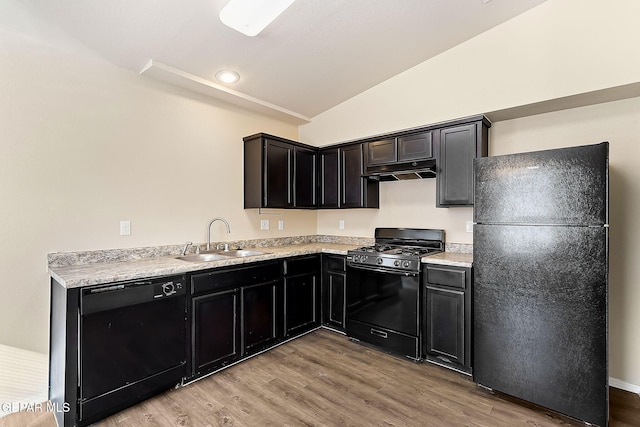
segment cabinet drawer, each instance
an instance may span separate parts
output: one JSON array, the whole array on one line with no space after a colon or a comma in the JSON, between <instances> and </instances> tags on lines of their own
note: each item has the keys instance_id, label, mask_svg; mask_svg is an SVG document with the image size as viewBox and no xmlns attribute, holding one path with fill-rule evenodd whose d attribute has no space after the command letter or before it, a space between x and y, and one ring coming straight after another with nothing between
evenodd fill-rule
<instances>
[{"instance_id":1,"label":"cabinet drawer","mask_svg":"<svg viewBox=\"0 0 640 427\"><path fill-rule=\"evenodd\" d=\"M325 255L325 269L327 270L346 271L346 257L338 255Z\"/></svg>"},{"instance_id":2,"label":"cabinet drawer","mask_svg":"<svg viewBox=\"0 0 640 427\"><path fill-rule=\"evenodd\" d=\"M222 270L215 270L204 273L191 275L191 291L193 295L254 284L280 279L280 263L276 261L252 266Z\"/></svg>"},{"instance_id":3,"label":"cabinet drawer","mask_svg":"<svg viewBox=\"0 0 640 427\"><path fill-rule=\"evenodd\" d=\"M320 266L319 255L312 255L310 256L306 256L290 259L286 259L284 262L284 272L285 276L291 276L295 275L306 274L318 271Z\"/></svg>"},{"instance_id":4,"label":"cabinet drawer","mask_svg":"<svg viewBox=\"0 0 640 427\"><path fill-rule=\"evenodd\" d=\"M426 269L426 281L431 284L435 284L454 287L462 289L466 289L466 271L457 269L438 267L428 267Z\"/></svg>"}]
</instances>

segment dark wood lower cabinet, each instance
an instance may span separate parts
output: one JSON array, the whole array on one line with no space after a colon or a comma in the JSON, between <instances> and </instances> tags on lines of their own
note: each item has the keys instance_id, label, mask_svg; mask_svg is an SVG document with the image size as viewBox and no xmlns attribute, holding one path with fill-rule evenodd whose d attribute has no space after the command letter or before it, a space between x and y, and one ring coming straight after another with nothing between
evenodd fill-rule
<instances>
[{"instance_id":1,"label":"dark wood lower cabinet","mask_svg":"<svg viewBox=\"0 0 640 427\"><path fill-rule=\"evenodd\" d=\"M194 372L202 372L228 363L238 359L241 355L240 346L240 331L238 327L239 289L233 289L219 292L192 298L193 367Z\"/></svg>"},{"instance_id":2,"label":"dark wood lower cabinet","mask_svg":"<svg viewBox=\"0 0 640 427\"><path fill-rule=\"evenodd\" d=\"M342 255L328 255L323 255L322 284L322 308L323 314L322 322L325 326L345 332L346 296L346 257Z\"/></svg>"},{"instance_id":3,"label":"dark wood lower cabinet","mask_svg":"<svg viewBox=\"0 0 640 427\"><path fill-rule=\"evenodd\" d=\"M243 355L251 354L268 347L276 343L278 338L278 310L281 309L278 299L280 280L244 287L241 289L242 312L242 329Z\"/></svg>"},{"instance_id":4,"label":"dark wood lower cabinet","mask_svg":"<svg viewBox=\"0 0 640 427\"><path fill-rule=\"evenodd\" d=\"M319 279L320 255L311 255L284 260L284 331L285 337L291 337L320 326L320 283Z\"/></svg>"},{"instance_id":5,"label":"dark wood lower cabinet","mask_svg":"<svg viewBox=\"0 0 640 427\"><path fill-rule=\"evenodd\" d=\"M423 326L423 356L429 361L436 363L470 374L472 370L471 336L472 332L471 318L472 314L471 283L472 270L469 268L430 264L426 264L423 268L424 285Z\"/></svg>"},{"instance_id":6,"label":"dark wood lower cabinet","mask_svg":"<svg viewBox=\"0 0 640 427\"><path fill-rule=\"evenodd\" d=\"M464 325L464 310L465 304L463 291L426 286L427 313L425 333L426 345L425 352L448 363L465 364L464 352L465 348L464 341L465 332Z\"/></svg>"},{"instance_id":7,"label":"dark wood lower cabinet","mask_svg":"<svg viewBox=\"0 0 640 427\"><path fill-rule=\"evenodd\" d=\"M267 262L214 269L189 275L191 306L191 362L190 377L197 377L237 361L246 356L275 344L282 335L278 333L281 316L280 289L282 281L282 261L269 261Z\"/></svg>"},{"instance_id":8,"label":"dark wood lower cabinet","mask_svg":"<svg viewBox=\"0 0 640 427\"><path fill-rule=\"evenodd\" d=\"M191 380L269 348L285 340L320 326L320 254L313 254L281 260L268 261L237 266L217 268L189 275L190 289L191 366L189 371Z\"/></svg>"}]
</instances>

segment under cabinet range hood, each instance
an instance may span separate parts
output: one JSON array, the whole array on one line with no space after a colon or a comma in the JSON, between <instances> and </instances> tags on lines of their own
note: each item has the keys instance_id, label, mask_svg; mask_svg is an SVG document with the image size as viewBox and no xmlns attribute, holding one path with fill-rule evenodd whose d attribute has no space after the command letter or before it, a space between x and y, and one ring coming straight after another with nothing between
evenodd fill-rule
<instances>
[{"instance_id":1,"label":"under cabinet range hood","mask_svg":"<svg viewBox=\"0 0 640 427\"><path fill-rule=\"evenodd\" d=\"M369 166L366 169L366 177L370 179L382 181L392 181L418 179L432 178L436 178L436 162L435 158L403 163L397 163L385 165Z\"/></svg>"}]
</instances>

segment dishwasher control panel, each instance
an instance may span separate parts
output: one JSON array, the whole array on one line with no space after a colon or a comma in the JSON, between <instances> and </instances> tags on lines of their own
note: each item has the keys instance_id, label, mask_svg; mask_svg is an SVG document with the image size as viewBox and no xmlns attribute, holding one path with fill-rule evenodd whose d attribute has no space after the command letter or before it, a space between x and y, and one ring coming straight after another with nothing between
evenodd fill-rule
<instances>
[{"instance_id":1,"label":"dishwasher control panel","mask_svg":"<svg viewBox=\"0 0 640 427\"><path fill-rule=\"evenodd\" d=\"M161 298L185 293L184 285L183 285L182 281L173 280L154 284L154 298Z\"/></svg>"}]
</instances>

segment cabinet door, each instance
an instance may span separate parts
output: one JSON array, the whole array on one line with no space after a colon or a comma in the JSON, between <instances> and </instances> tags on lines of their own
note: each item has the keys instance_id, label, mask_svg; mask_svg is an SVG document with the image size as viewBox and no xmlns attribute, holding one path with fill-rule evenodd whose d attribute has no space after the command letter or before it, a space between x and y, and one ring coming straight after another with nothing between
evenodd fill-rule
<instances>
[{"instance_id":1,"label":"cabinet door","mask_svg":"<svg viewBox=\"0 0 640 427\"><path fill-rule=\"evenodd\" d=\"M329 271L325 273L325 278L323 283L325 295L325 300L324 323L342 330L345 330L345 303L346 297L345 293L346 289L346 273L342 272Z\"/></svg>"},{"instance_id":2,"label":"cabinet door","mask_svg":"<svg viewBox=\"0 0 640 427\"><path fill-rule=\"evenodd\" d=\"M341 199L341 207L348 208L356 208L364 206L363 180L363 163L362 144L357 144L341 148L341 174L342 178Z\"/></svg>"},{"instance_id":3,"label":"cabinet door","mask_svg":"<svg viewBox=\"0 0 640 427\"><path fill-rule=\"evenodd\" d=\"M296 335L311 329L319 324L319 316L317 278L317 274L307 274L293 277L285 278L285 314L284 318L285 324L285 334L287 337Z\"/></svg>"},{"instance_id":4,"label":"cabinet door","mask_svg":"<svg viewBox=\"0 0 640 427\"><path fill-rule=\"evenodd\" d=\"M451 362L465 365L465 295L463 291L442 288L430 286L426 286L426 317L425 321L426 337L425 352L447 363Z\"/></svg>"},{"instance_id":5,"label":"cabinet door","mask_svg":"<svg viewBox=\"0 0 640 427\"><path fill-rule=\"evenodd\" d=\"M294 152L295 157L294 170L294 207L303 208L312 208L316 207L316 197L317 181L316 166L317 152L316 150L299 147L295 147Z\"/></svg>"},{"instance_id":6,"label":"cabinet door","mask_svg":"<svg viewBox=\"0 0 640 427\"><path fill-rule=\"evenodd\" d=\"M366 162L367 166L372 166L389 164L394 163L398 160L398 155L396 141L395 137L388 139L370 142L366 144Z\"/></svg>"},{"instance_id":7,"label":"cabinet door","mask_svg":"<svg viewBox=\"0 0 640 427\"><path fill-rule=\"evenodd\" d=\"M476 156L476 124L470 124L450 128L442 129L440 135L437 180L437 206L468 206L473 205L474 191L473 160Z\"/></svg>"},{"instance_id":8,"label":"cabinet door","mask_svg":"<svg viewBox=\"0 0 640 427\"><path fill-rule=\"evenodd\" d=\"M243 355L249 354L274 344L278 337L277 331L278 309L277 297L278 291L277 281L250 286L243 287L241 291L242 301L242 327Z\"/></svg>"},{"instance_id":9,"label":"cabinet door","mask_svg":"<svg viewBox=\"0 0 640 427\"><path fill-rule=\"evenodd\" d=\"M233 361L240 357L240 340L238 322L238 289L233 289L227 291L219 292L192 298L192 341L193 349L192 353L194 373L206 371Z\"/></svg>"},{"instance_id":10,"label":"cabinet door","mask_svg":"<svg viewBox=\"0 0 640 427\"><path fill-rule=\"evenodd\" d=\"M340 179L339 156L339 148L320 150L319 158L320 164L320 184L319 207L324 208L338 208L340 197Z\"/></svg>"},{"instance_id":11,"label":"cabinet door","mask_svg":"<svg viewBox=\"0 0 640 427\"><path fill-rule=\"evenodd\" d=\"M425 132L403 136L397 138L398 161L401 162L415 160L428 159L433 157L432 142L432 132Z\"/></svg>"},{"instance_id":12,"label":"cabinet door","mask_svg":"<svg viewBox=\"0 0 640 427\"><path fill-rule=\"evenodd\" d=\"M264 148L265 152L265 165L263 181L264 183L264 207L277 208L293 207L293 193L292 184L293 162L293 145L278 141L266 139Z\"/></svg>"}]
</instances>

